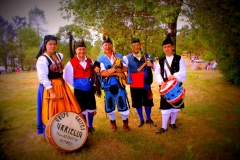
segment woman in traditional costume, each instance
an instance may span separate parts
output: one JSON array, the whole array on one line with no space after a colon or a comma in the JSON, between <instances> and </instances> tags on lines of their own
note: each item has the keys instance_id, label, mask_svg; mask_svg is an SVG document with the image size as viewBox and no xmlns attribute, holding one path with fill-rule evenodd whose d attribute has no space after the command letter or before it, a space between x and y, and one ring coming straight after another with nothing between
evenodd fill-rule
<instances>
[{"instance_id":1,"label":"woman in traditional costume","mask_svg":"<svg viewBox=\"0 0 240 160\"><path fill-rule=\"evenodd\" d=\"M65 81L62 76L63 74L63 70L64 66L62 60L64 55L56 52L58 38L52 35L46 35L43 42L41 47L36 57L37 61L36 65L39 82L39 85L37 99L37 134L43 134L45 138L45 130L48 120L58 113L66 111L72 111L80 115L81 110L79 105L73 93Z\"/></svg>"}]
</instances>

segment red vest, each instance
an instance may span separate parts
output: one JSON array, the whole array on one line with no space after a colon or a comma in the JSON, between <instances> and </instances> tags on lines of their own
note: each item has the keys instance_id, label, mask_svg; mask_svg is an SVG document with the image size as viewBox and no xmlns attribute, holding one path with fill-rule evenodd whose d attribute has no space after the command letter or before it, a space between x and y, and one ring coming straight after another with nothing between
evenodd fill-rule
<instances>
[{"instance_id":1,"label":"red vest","mask_svg":"<svg viewBox=\"0 0 240 160\"><path fill-rule=\"evenodd\" d=\"M70 60L70 61L73 67L74 74L74 78L90 78L91 76L91 71L92 67L91 66L92 60L89 58L88 57L86 61L87 63L85 70L79 63L80 63L80 60L76 57Z\"/></svg>"}]
</instances>

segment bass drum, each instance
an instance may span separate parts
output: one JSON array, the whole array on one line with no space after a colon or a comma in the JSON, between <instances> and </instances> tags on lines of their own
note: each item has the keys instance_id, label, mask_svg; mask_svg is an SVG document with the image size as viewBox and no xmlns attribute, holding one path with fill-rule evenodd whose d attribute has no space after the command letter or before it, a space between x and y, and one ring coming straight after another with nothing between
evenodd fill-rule
<instances>
[{"instance_id":1,"label":"bass drum","mask_svg":"<svg viewBox=\"0 0 240 160\"><path fill-rule=\"evenodd\" d=\"M71 112L62 112L57 114L50 119L47 123L45 133L46 131L46 138L49 144L54 147L62 151L66 152L70 152L79 149L86 142L88 134L88 128L84 119L78 114L70 111Z\"/></svg>"}]
</instances>

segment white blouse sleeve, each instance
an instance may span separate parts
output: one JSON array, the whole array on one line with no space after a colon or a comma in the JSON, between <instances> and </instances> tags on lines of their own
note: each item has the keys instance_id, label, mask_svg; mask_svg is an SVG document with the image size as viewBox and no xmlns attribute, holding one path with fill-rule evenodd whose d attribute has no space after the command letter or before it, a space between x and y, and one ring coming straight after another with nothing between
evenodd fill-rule
<instances>
[{"instance_id":1,"label":"white blouse sleeve","mask_svg":"<svg viewBox=\"0 0 240 160\"><path fill-rule=\"evenodd\" d=\"M174 75L176 78L178 82L182 82L186 79L187 73L186 64L183 58L181 57L179 64L180 66L178 67L180 67L178 72L174 73Z\"/></svg>"},{"instance_id":2,"label":"white blouse sleeve","mask_svg":"<svg viewBox=\"0 0 240 160\"><path fill-rule=\"evenodd\" d=\"M160 67L159 63L156 63L154 72L154 76L155 80L158 85L162 85L161 84L163 80L163 79L160 73L161 73Z\"/></svg>"},{"instance_id":3,"label":"white blouse sleeve","mask_svg":"<svg viewBox=\"0 0 240 160\"><path fill-rule=\"evenodd\" d=\"M48 77L49 71L48 66L49 64L46 57L42 56L40 56L37 61L36 65L37 71L39 82L40 83L47 89L48 89L52 88L52 86L51 82Z\"/></svg>"},{"instance_id":4,"label":"white blouse sleeve","mask_svg":"<svg viewBox=\"0 0 240 160\"><path fill-rule=\"evenodd\" d=\"M68 62L65 67L65 69L63 75L64 78L66 82L70 84L72 87L74 85L73 70L72 64L69 62Z\"/></svg>"},{"instance_id":5,"label":"white blouse sleeve","mask_svg":"<svg viewBox=\"0 0 240 160\"><path fill-rule=\"evenodd\" d=\"M104 65L101 61L100 64L101 69L100 72L103 72L101 71L106 70Z\"/></svg>"},{"instance_id":6,"label":"white blouse sleeve","mask_svg":"<svg viewBox=\"0 0 240 160\"><path fill-rule=\"evenodd\" d=\"M123 56L123 60L126 65L128 65L128 60L127 56Z\"/></svg>"}]
</instances>

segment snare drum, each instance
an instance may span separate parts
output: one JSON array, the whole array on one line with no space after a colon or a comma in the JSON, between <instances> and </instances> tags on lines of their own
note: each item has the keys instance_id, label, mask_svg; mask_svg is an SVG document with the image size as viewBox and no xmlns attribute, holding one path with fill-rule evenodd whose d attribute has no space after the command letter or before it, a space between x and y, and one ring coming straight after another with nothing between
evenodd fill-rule
<instances>
[{"instance_id":1,"label":"snare drum","mask_svg":"<svg viewBox=\"0 0 240 160\"><path fill-rule=\"evenodd\" d=\"M166 81L166 87L164 89L160 90L160 94L166 99L168 103L173 104L179 101L184 98L185 93L185 89L181 86L180 85L177 81L178 80L174 79L172 80Z\"/></svg>"},{"instance_id":2,"label":"snare drum","mask_svg":"<svg viewBox=\"0 0 240 160\"><path fill-rule=\"evenodd\" d=\"M80 148L86 141L87 140L88 132L88 128L85 121L84 120L80 115L74 112L61 112L52 117L48 122L46 126L46 138L49 144L54 147L62 151L69 152L73 151Z\"/></svg>"}]
</instances>

